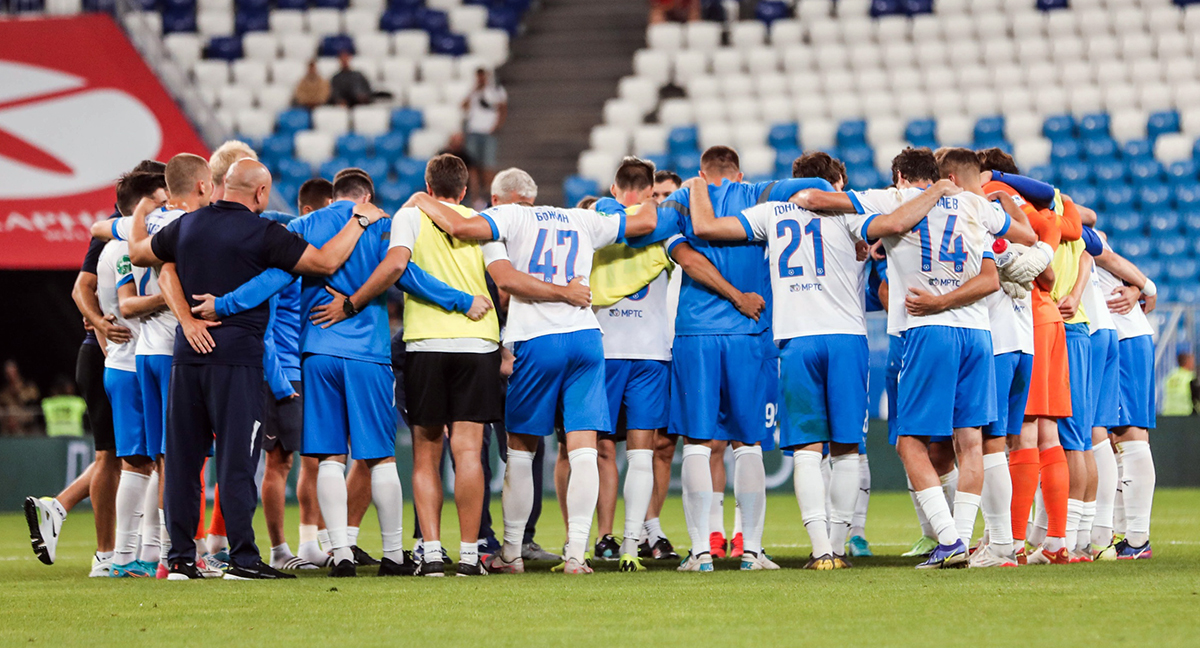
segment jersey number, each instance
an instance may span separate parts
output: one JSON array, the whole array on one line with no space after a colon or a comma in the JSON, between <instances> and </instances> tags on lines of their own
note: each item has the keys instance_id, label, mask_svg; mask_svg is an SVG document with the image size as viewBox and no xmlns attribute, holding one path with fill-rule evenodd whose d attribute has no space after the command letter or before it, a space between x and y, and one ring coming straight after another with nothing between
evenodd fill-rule
<instances>
[{"instance_id":1,"label":"jersey number","mask_svg":"<svg viewBox=\"0 0 1200 648\"><path fill-rule=\"evenodd\" d=\"M531 275L542 274L544 282L553 282L559 268L554 263L554 255L555 249L569 243L565 267L565 280L569 283L574 277L575 265L579 245L578 232L562 230L557 231L557 245L547 248L546 241L549 230L540 228L536 239L528 270Z\"/></svg>"},{"instance_id":2,"label":"jersey number","mask_svg":"<svg viewBox=\"0 0 1200 648\"><path fill-rule=\"evenodd\" d=\"M825 276L823 241L821 234L821 223L820 218L812 218L802 230L798 221L790 219L777 222L777 236L782 237L786 234L791 238L780 255L778 267L778 272L780 277L804 276L803 265L791 265L792 258L798 250L804 233L808 233L812 239L814 252L815 270L816 276Z\"/></svg>"},{"instance_id":3,"label":"jersey number","mask_svg":"<svg viewBox=\"0 0 1200 648\"><path fill-rule=\"evenodd\" d=\"M958 215L950 214L947 218L945 229L942 236L939 251L939 262L948 263L954 263L954 272L963 272L966 256L963 247L962 235L955 235L954 231ZM928 219L926 217L913 229L919 233L922 253L922 271L930 272L932 264L931 238Z\"/></svg>"}]
</instances>

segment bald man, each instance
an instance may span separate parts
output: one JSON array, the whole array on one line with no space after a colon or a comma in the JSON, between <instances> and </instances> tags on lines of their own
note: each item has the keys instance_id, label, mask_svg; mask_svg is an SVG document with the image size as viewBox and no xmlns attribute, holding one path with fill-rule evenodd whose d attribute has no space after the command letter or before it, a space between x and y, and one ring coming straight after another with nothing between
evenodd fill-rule
<instances>
[{"instance_id":1,"label":"bald man","mask_svg":"<svg viewBox=\"0 0 1200 648\"><path fill-rule=\"evenodd\" d=\"M271 186L270 172L258 161L244 159L233 162L224 178L224 198L180 217L149 237L132 239L130 257L135 265L163 264L159 282L166 302L179 321L181 335L176 335L166 434L164 502L171 548L168 558L168 580L200 579L195 563L195 545L192 535L199 521L200 486L196 478L215 433L217 474L232 559L224 578L236 580L294 578L263 563L255 543L252 521L258 497L254 477L262 445L263 340L270 312L265 304L213 323L194 319L190 311L195 295L228 293L271 266L304 275L327 276L343 265L363 232L384 213L372 205L356 206L353 216L335 237L318 250L274 221L257 217L267 207ZM143 234L145 225L135 224L134 231Z\"/></svg>"}]
</instances>

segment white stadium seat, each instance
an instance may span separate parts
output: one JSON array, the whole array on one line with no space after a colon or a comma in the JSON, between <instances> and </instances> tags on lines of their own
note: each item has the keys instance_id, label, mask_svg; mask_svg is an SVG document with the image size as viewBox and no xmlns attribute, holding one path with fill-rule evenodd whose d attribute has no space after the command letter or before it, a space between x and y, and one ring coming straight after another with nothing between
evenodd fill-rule
<instances>
[{"instance_id":1,"label":"white stadium seat","mask_svg":"<svg viewBox=\"0 0 1200 648\"><path fill-rule=\"evenodd\" d=\"M635 154L640 156L661 154L667 152L667 142L668 130L665 126L658 124L647 124L638 127L633 134L633 150Z\"/></svg>"},{"instance_id":2,"label":"white stadium seat","mask_svg":"<svg viewBox=\"0 0 1200 648\"><path fill-rule=\"evenodd\" d=\"M313 165L317 165L323 163L333 156L335 137L329 133L308 130L297 132L294 138L295 158Z\"/></svg>"},{"instance_id":3,"label":"white stadium seat","mask_svg":"<svg viewBox=\"0 0 1200 648\"><path fill-rule=\"evenodd\" d=\"M800 124L800 141L805 150L820 149L827 149L833 147L836 141L837 125L834 121L825 119L813 119Z\"/></svg>"},{"instance_id":4,"label":"white stadium seat","mask_svg":"<svg viewBox=\"0 0 1200 648\"><path fill-rule=\"evenodd\" d=\"M721 45L721 36L722 26L718 23L706 21L695 21L684 24L684 42L687 49L711 51Z\"/></svg>"},{"instance_id":5,"label":"white stadium seat","mask_svg":"<svg viewBox=\"0 0 1200 648\"><path fill-rule=\"evenodd\" d=\"M270 32L251 32L243 35L242 40L244 58L265 62L270 62L279 57L280 49L278 37Z\"/></svg>"},{"instance_id":6,"label":"white stadium seat","mask_svg":"<svg viewBox=\"0 0 1200 648\"><path fill-rule=\"evenodd\" d=\"M595 126L591 131L589 139L589 145L591 149L621 156L628 155L630 146L630 132L624 128L608 125Z\"/></svg>"},{"instance_id":7,"label":"white stadium seat","mask_svg":"<svg viewBox=\"0 0 1200 648\"><path fill-rule=\"evenodd\" d=\"M312 8L307 11L305 21L306 31L319 37L324 36L338 34L342 32L341 16L342 12L336 9L328 8Z\"/></svg>"},{"instance_id":8,"label":"white stadium seat","mask_svg":"<svg viewBox=\"0 0 1200 648\"><path fill-rule=\"evenodd\" d=\"M1051 145L1050 141L1042 137L1037 137L1012 143L1015 161L1022 167L1042 166L1048 163L1050 159Z\"/></svg>"},{"instance_id":9,"label":"white stadium seat","mask_svg":"<svg viewBox=\"0 0 1200 648\"><path fill-rule=\"evenodd\" d=\"M380 32L367 32L354 35L355 49L357 56L379 61L388 58L391 54L391 40L388 34Z\"/></svg>"},{"instance_id":10,"label":"white stadium seat","mask_svg":"<svg viewBox=\"0 0 1200 648\"><path fill-rule=\"evenodd\" d=\"M715 121L700 121L698 127L698 142L701 149L706 149L716 145L732 146L733 128L729 123L723 120L717 120Z\"/></svg>"},{"instance_id":11,"label":"white stadium seat","mask_svg":"<svg viewBox=\"0 0 1200 648\"><path fill-rule=\"evenodd\" d=\"M305 15L303 11L291 10L272 10L268 18L270 31L279 35L294 34L299 33L304 31L305 19Z\"/></svg>"},{"instance_id":12,"label":"white stadium seat","mask_svg":"<svg viewBox=\"0 0 1200 648\"><path fill-rule=\"evenodd\" d=\"M659 23L650 26L647 30L647 46L652 49L674 52L683 48L683 26L675 23Z\"/></svg>"},{"instance_id":13,"label":"white stadium seat","mask_svg":"<svg viewBox=\"0 0 1200 648\"><path fill-rule=\"evenodd\" d=\"M284 33L279 38L282 54L282 58L287 59L306 62L314 57L317 53L317 38L305 33Z\"/></svg>"},{"instance_id":14,"label":"white stadium seat","mask_svg":"<svg viewBox=\"0 0 1200 648\"><path fill-rule=\"evenodd\" d=\"M230 66L234 83L245 88L255 88L266 84L268 73L266 63L256 60L242 59L233 62Z\"/></svg>"},{"instance_id":15,"label":"white stadium seat","mask_svg":"<svg viewBox=\"0 0 1200 648\"><path fill-rule=\"evenodd\" d=\"M605 124L617 126L630 131L642 124L644 113L638 105L630 101L619 99L611 99L605 102L603 111Z\"/></svg>"},{"instance_id":16,"label":"white stadium seat","mask_svg":"<svg viewBox=\"0 0 1200 648\"><path fill-rule=\"evenodd\" d=\"M348 9L342 14L341 29L342 33L350 34L355 38L356 52L359 45L358 41L360 36L368 34L374 34L378 33L380 22L380 15L378 11L367 9Z\"/></svg>"},{"instance_id":17,"label":"white stadium seat","mask_svg":"<svg viewBox=\"0 0 1200 648\"><path fill-rule=\"evenodd\" d=\"M257 103L260 109L270 112L273 115L287 108L291 105L294 92L294 88L290 86L284 86L271 84L259 88L257 94Z\"/></svg>"},{"instance_id":18,"label":"white stadium seat","mask_svg":"<svg viewBox=\"0 0 1200 648\"><path fill-rule=\"evenodd\" d=\"M766 40L766 28L765 24L757 20L735 22L731 27L730 32L730 44L734 47L740 49L748 49L761 46Z\"/></svg>"},{"instance_id":19,"label":"white stadium seat","mask_svg":"<svg viewBox=\"0 0 1200 648\"><path fill-rule=\"evenodd\" d=\"M633 68L635 75L649 79L660 87L667 84L671 77L671 60L668 54L658 50L644 49L635 53L633 61Z\"/></svg>"},{"instance_id":20,"label":"white stadium seat","mask_svg":"<svg viewBox=\"0 0 1200 648\"><path fill-rule=\"evenodd\" d=\"M186 69L190 68L201 58L202 50L202 45L198 36L191 33L174 33L166 35L163 39L164 46L173 60L182 67Z\"/></svg>"},{"instance_id":21,"label":"white stadium seat","mask_svg":"<svg viewBox=\"0 0 1200 648\"><path fill-rule=\"evenodd\" d=\"M774 22L771 26L769 36L771 45L778 49L802 43L803 37L803 27L799 21L792 19L781 19Z\"/></svg>"},{"instance_id":22,"label":"white stadium seat","mask_svg":"<svg viewBox=\"0 0 1200 648\"><path fill-rule=\"evenodd\" d=\"M234 114L244 110L250 110L253 106L253 93L247 88L230 85L218 88L218 102L221 109Z\"/></svg>"},{"instance_id":23,"label":"white stadium seat","mask_svg":"<svg viewBox=\"0 0 1200 648\"><path fill-rule=\"evenodd\" d=\"M602 152L589 150L582 153L579 158L578 165L578 171L581 176L592 180L603 186L610 183L620 161L620 157Z\"/></svg>"},{"instance_id":24,"label":"white stadium seat","mask_svg":"<svg viewBox=\"0 0 1200 648\"><path fill-rule=\"evenodd\" d=\"M237 112L236 127L237 134L254 138L261 138L273 134L275 113L264 109L247 109Z\"/></svg>"},{"instance_id":25,"label":"white stadium seat","mask_svg":"<svg viewBox=\"0 0 1200 648\"><path fill-rule=\"evenodd\" d=\"M351 119L354 132L371 137L387 133L390 129L390 118L391 112L388 107L380 105L362 105L351 108Z\"/></svg>"},{"instance_id":26,"label":"white stadium seat","mask_svg":"<svg viewBox=\"0 0 1200 648\"><path fill-rule=\"evenodd\" d=\"M650 79L639 76L623 77L618 84L618 97L628 101L639 108L643 116L657 106L659 85Z\"/></svg>"},{"instance_id":27,"label":"white stadium seat","mask_svg":"<svg viewBox=\"0 0 1200 648\"><path fill-rule=\"evenodd\" d=\"M1163 164L1169 164L1173 162L1190 160L1192 156L1193 139L1187 135L1177 133L1161 134L1155 142L1154 150L1155 158Z\"/></svg>"},{"instance_id":28,"label":"white stadium seat","mask_svg":"<svg viewBox=\"0 0 1200 648\"><path fill-rule=\"evenodd\" d=\"M219 60L200 60L195 63L192 68L192 73L197 85L205 87L216 88L226 85L229 81L229 65L225 61Z\"/></svg>"},{"instance_id":29,"label":"white stadium seat","mask_svg":"<svg viewBox=\"0 0 1200 648\"><path fill-rule=\"evenodd\" d=\"M429 51L429 34L423 30L399 30L392 35L392 49L395 55L414 58L424 57Z\"/></svg>"},{"instance_id":30,"label":"white stadium seat","mask_svg":"<svg viewBox=\"0 0 1200 648\"><path fill-rule=\"evenodd\" d=\"M747 176L752 178L759 177L773 176L775 167L775 151L766 145L741 149L739 154L741 171Z\"/></svg>"},{"instance_id":31,"label":"white stadium seat","mask_svg":"<svg viewBox=\"0 0 1200 648\"><path fill-rule=\"evenodd\" d=\"M448 132L433 130L427 127L415 131L410 135L408 155L413 158L425 160L433 157L445 147L451 136Z\"/></svg>"},{"instance_id":32,"label":"white stadium seat","mask_svg":"<svg viewBox=\"0 0 1200 648\"><path fill-rule=\"evenodd\" d=\"M680 98L664 99L659 108L659 123L669 128L693 124L695 121L691 102L689 100Z\"/></svg>"},{"instance_id":33,"label":"white stadium seat","mask_svg":"<svg viewBox=\"0 0 1200 648\"><path fill-rule=\"evenodd\" d=\"M1118 111L1113 111L1110 115L1110 131L1114 139L1120 142L1145 138L1147 134L1147 122L1148 116L1146 112L1133 108L1129 108Z\"/></svg>"},{"instance_id":34,"label":"white stadium seat","mask_svg":"<svg viewBox=\"0 0 1200 648\"><path fill-rule=\"evenodd\" d=\"M467 34L487 29L488 12L486 7L477 5L463 5L450 10L448 18L450 29L453 33Z\"/></svg>"},{"instance_id":35,"label":"white stadium seat","mask_svg":"<svg viewBox=\"0 0 1200 648\"><path fill-rule=\"evenodd\" d=\"M312 110L312 124L314 130L330 134L336 137L349 131L350 121L349 110L343 106L320 106Z\"/></svg>"},{"instance_id":36,"label":"white stadium seat","mask_svg":"<svg viewBox=\"0 0 1200 648\"><path fill-rule=\"evenodd\" d=\"M470 52L485 59L494 68L500 67L507 61L509 49L509 36L506 31L499 29L487 29L470 33L466 35Z\"/></svg>"}]
</instances>

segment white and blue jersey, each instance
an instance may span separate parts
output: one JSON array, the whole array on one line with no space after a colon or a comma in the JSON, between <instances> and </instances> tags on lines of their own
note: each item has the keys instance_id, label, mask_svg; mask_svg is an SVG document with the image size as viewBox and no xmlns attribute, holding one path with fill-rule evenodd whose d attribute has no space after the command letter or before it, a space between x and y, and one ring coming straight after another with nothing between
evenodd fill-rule
<instances>
[{"instance_id":1,"label":"white and blue jersey","mask_svg":"<svg viewBox=\"0 0 1200 648\"><path fill-rule=\"evenodd\" d=\"M161 444L160 439L152 448L147 438L134 352L140 336L140 324L121 317L117 288L134 282L127 243L113 240L107 243L100 256L97 269L97 296L103 315L115 318L115 324L129 328L134 338L124 344L107 340L103 384L112 408L117 457L141 456L155 457Z\"/></svg>"},{"instance_id":2,"label":"white and blue jersey","mask_svg":"<svg viewBox=\"0 0 1200 648\"><path fill-rule=\"evenodd\" d=\"M1154 330L1140 304L1135 304L1132 310L1125 314L1111 313L1118 339L1118 363L1119 405L1117 427L1133 426L1148 429L1156 427L1156 398L1154 364L1155 355ZM1107 296L1123 285L1122 281L1104 269L1097 267L1096 272L1101 295ZM1103 249L1111 250L1106 240Z\"/></svg>"},{"instance_id":3,"label":"white and blue jersey","mask_svg":"<svg viewBox=\"0 0 1200 648\"><path fill-rule=\"evenodd\" d=\"M504 337L505 344L511 346L515 359L507 393L505 425L511 433L542 436L554 433L555 415L561 406L565 431L613 431L605 390L605 369L602 336L597 317L591 308L556 302L530 302L515 296L511 299ZM490 224L493 239L504 242L513 267L549 283L564 286L577 277L589 280L595 250L624 240L625 214L606 215L591 210L532 207L512 204L495 207L479 214Z\"/></svg>"}]
</instances>

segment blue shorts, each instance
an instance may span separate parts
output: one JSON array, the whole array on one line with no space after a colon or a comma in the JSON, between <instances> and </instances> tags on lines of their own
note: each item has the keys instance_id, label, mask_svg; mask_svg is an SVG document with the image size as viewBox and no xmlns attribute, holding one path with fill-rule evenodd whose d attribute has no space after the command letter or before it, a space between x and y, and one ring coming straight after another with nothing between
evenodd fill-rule
<instances>
[{"instance_id":1,"label":"blue shorts","mask_svg":"<svg viewBox=\"0 0 1200 648\"><path fill-rule=\"evenodd\" d=\"M169 399L169 385L173 357L169 355L137 355L136 360L137 374L141 395L148 447L158 454L165 454L166 407Z\"/></svg>"},{"instance_id":2,"label":"blue shorts","mask_svg":"<svg viewBox=\"0 0 1200 648\"><path fill-rule=\"evenodd\" d=\"M814 443L832 442L857 445L862 443L866 428L868 402L867 391L869 353L867 337L859 335L836 334L799 337L786 340L782 349L780 367L781 394L779 411L781 448L793 448Z\"/></svg>"},{"instance_id":3,"label":"blue shorts","mask_svg":"<svg viewBox=\"0 0 1200 648\"><path fill-rule=\"evenodd\" d=\"M897 432L898 420L897 416L898 406L898 378L903 360L904 340L902 336L888 334L889 346L885 377L885 390L887 401L887 420L889 444L895 446L897 439Z\"/></svg>"},{"instance_id":4,"label":"blue shorts","mask_svg":"<svg viewBox=\"0 0 1200 648\"><path fill-rule=\"evenodd\" d=\"M677 336L674 341L671 368L671 388L670 433L700 440L736 441L751 445L760 443L767 438L764 416L773 397L766 392L770 385L767 377L774 359L763 341L763 336L770 336L769 331L755 335L743 334L703 336Z\"/></svg>"},{"instance_id":5,"label":"blue shorts","mask_svg":"<svg viewBox=\"0 0 1200 648\"><path fill-rule=\"evenodd\" d=\"M982 427L996 419L996 388L991 336L989 331L945 326L925 326L909 329L905 334L903 363L898 380L898 436L937 437L951 435L956 428Z\"/></svg>"},{"instance_id":6,"label":"blue shorts","mask_svg":"<svg viewBox=\"0 0 1200 648\"><path fill-rule=\"evenodd\" d=\"M996 437L1020 434L1029 392L1032 371L1033 355L1017 351L994 356L997 403L997 420L984 426L985 435Z\"/></svg>"},{"instance_id":7,"label":"blue shorts","mask_svg":"<svg viewBox=\"0 0 1200 648\"><path fill-rule=\"evenodd\" d=\"M1112 428L1118 424L1120 399L1119 386L1119 347L1116 331L1111 329L1100 329L1093 332L1090 337L1091 347L1091 380L1089 386L1093 414L1092 427Z\"/></svg>"},{"instance_id":8,"label":"blue shorts","mask_svg":"<svg viewBox=\"0 0 1200 648\"><path fill-rule=\"evenodd\" d=\"M144 419L141 393L137 373L106 367L103 380L106 393L111 404L116 445L116 456L120 458L129 457L156 457L161 447L161 441L152 448L148 443Z\"/></svg>"},{"instance_id":9,"label":"blue shorts","mask_svg":"<svg viewBox=\"0 0 1200 648\"><path fill-rule=\"evenodd\" d=\"M394 402L394 375L390 365L315 354L305 356L302 361L302 372L304 393L302 454L312 456L349 454L353 460L395 457L396 413Z\"/></svg>"},{"instance_id":10,"label":"blue shorts","mask_svg":"<svg viewBox=\"0 0 1200 648\"><path fill-rule=\"evenodd\" d=\"M623 406L625 413L626 430L655 430L667 427L669 407L669 362L657 360L640 360L606 359L605 364L605 381L611 422L616 422Z\"/></svg>"},{"instance_id":11,"label":"blue shorts","mask_svg":"<svg viewBox=\"0 0 1200 648\"><path fill-rule=\"evenodd\" d=\"M565 432L590 430L610 434L613 430L605 387L605 362L603 354L602 335L599 329L579 331L541 336L513 344L515 360L507 391L505 425L508 432L537 436L546 436L554 433L556 413L561 412Z\"/></svg>"},{"instance_id":12,"label":"blue shorts","mask_svg":"<svg viewBox=\"0 0 1200 648\"><path fill-rule=\"evenodd\" d=\"M1118 427L1132 426L1148 429L1156 428L1156 401L1154 363L1154 345L1152 336L1144 335L1124 339L1119 341L1119 406Z\"/></svg>"},{"instance_id":13,"label":"blue shorts","mask_svg":"<svg viewBox=\"0 0 1200 648\"><path fill-rule=\"evenodd\" d=\"M765 427L762 448L764 452L774 450L776 446L777 431L779 427L779 412L781 392L780 371L780 362L781 352L772 335L764 335L763 339L766 356L763 365L764 392L767 398L764 410L764 419Z\"/></svg>"},{"instance_id":14,"label":"blue shorts","mask_svg":"<svg viewBox=\"0 0 1200 648\"><path fill-rule=\"evenodd\" d=\"M1058 427L1060 439L1063 449L1069 451L1086 451L1092 449L1091 424L1092 414L1089 387L1091 375L1091 345L1088 325L1083 323L1065 324L1069 373L1069 379L1072 416L1058 419Z\"/></svg>"}]
</instances>

